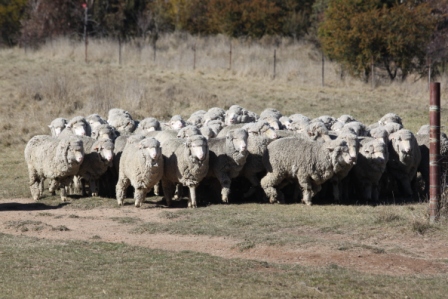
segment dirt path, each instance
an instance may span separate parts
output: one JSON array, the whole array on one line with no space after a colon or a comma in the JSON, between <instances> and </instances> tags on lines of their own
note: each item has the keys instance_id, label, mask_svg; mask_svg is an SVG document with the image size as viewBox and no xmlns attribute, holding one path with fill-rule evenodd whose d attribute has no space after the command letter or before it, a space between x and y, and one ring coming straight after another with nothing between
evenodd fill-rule
<instances>
[{"instance_id":1,"label":"dirt path","mask_svg":"<svg viewBox=\"0 0 448 299\"><path fill-rule=\"evenodd\" d=\"M160 217L161 209L137 209L132 206L125 206L121 209L103 208L88 210L79 210L62 207L57 209L45 210L26 210L20 209L20 205L30 203L30 199L13 199L7 204L2 204L0 211L1 218L0 227L0 232L15 235L22 235L41 238L59 240L74 240L116 242L156 249L175 251L182 251L186 250L204 253L225 258L239 258L256 260L275 263L296 264L308 266L327 266L332 264L368 273L396 275L448 273L448 257L447 244L436 240L429 241L423 238L386 238L367 240L365 246L341 250L336 248L345 238L348 242L355 237L310 231L314 238L318 237L325 241L322 245L310 247L293 247L289 246L277 247L260 245L242 251L236 246L242 240L218 237L171 235L167 234L137 234L129 232L135 227L136 223L122 223L116 220L127 217L145 222L168 221L164 218ZM390 253L395 250L376 252L372 248L400 248L399 253Z\"/></svg>"}]
</instances>

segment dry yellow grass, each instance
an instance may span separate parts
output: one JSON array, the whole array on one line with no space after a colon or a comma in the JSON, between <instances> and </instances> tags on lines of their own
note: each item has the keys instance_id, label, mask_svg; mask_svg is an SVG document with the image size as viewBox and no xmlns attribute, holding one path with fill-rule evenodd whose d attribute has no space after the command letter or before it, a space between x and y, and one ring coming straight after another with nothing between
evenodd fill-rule
<instances>
[{"instance_id":1,"label":"dry yellow grass","mask_svg":"<svg viewBox=\"0 0 448 299\"><path fill-rule=\"evenodd\" d=\"M321 87L321 55L312 45L284 39L265 39L261 41L232 40L232 69L229 71L229 40L222 36L201 38L178 34L162 36L157 45L157 56L154 62L152 46L135 42L122 45L122 63L118 64L118 43L107 40L90 40L88 51L88 63L84 62L84 45L65 39L51 41L37 51L27 51L17 48L0 50L0 116L0 141L1 145L24 144L34 134L49 134L48 125L53 118L98 113L106 117L108 109L116 107L127 109L137 119L153 116L163 120L177 113L187 118L194 111L215 106L226 108L235 103L259 113L266 107L274 107L285 114L302 113L310 117L316 117L324 114L336 116L350 114L360 121L370 125L387 112L397 112L404 120L405 126L414 131L428 121L429 93L425 79L416 81L412 78L405 82L390 83L379 80L376 88L372 90L371 86L347 75L341 80L339 65L327 61L325 65L325 86ZM272 78L274 49L276 49L278 62L275 79ZM448 78L440 78L442 85L442 95L448 90L447 85ZM196 44L196 68L193 69L193 48ZM442 124L447 121L442 109Z\"/></svg>"}]
</instances>

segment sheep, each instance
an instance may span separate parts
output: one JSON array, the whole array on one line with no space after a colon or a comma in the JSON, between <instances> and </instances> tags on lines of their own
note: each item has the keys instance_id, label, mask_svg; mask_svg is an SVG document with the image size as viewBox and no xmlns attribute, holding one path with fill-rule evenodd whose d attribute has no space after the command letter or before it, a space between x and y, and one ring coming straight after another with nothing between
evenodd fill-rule
<instances>
[{"instance_id":1,"label":"sheep","mask_svg":"<svg viewBox=\"0 0 448 299\"><path fill-rule=\"evenodd\" d=\"M325 126L326 126L328 130L331 130L332 125L336 122L336 119L334 117L326 115L324 115L317 118L317 119L323 122Z\"/></svg>"},{"instance_id":2,"label":"sheep","mask_svg":"<svg viewBox=\"0 0 448 299\"><path fill-rule=\"evenodd\" d=\"M341 199L341 195L348 198L348 189L347 182L344 183L343 180L347 176L354 165L356 166L359 149L359 141L358 136L349 132L343 132L338 135L337 139L346 141L352 163L346 165L341 167L340 170L327 182L331 183L333 192L333 197L335 201L339 201Z\"/></svg>"},{"instance_id":3,"label":"sheep","mask_svg":"<svg viewBox=\"0 0 448 299\"><path fill-rule=\"evenodd\" d=\"M278 137L275 131L267 123L260 120L258 122L251 124L245 129L248 131L247 148L249 153L246 159L246 163L241 171L239 176L247 179L251 185L248 191L244 194L244 198L250 197L256 190L259 185L259 175L266 171L263 165L262 160L263 155L266 150L269 143Z\"/></svg>"},{"instance_id":4,"label":"sheep","mask_svg":"<svg viewBox=\"0 0 448 299\"><path fill-rule=\"evenodd\" d=\"M159 131L161 130L160 122L155 118L151 117L148 117L140 121L135 131L133 132L136 134L143 134L144 132Z\"/></svg>"},{"instance_id":5,"label":"sheep","mask_svg":"<svg viewBox=\"0 0 448 299\"><path fill-rule=\"evenodd\" d=\"M354 164L346 141L339 139L326 142L314 141L304 138L289 137L291 138L282 138L274 141L269 144L266 151L263 156L263 164L268 172L261 180L261 185L268 198L271 203L284 201L283 194L275 188L286 179L296 179L302 189L303 195L302 201L308 205L312 205L312 197L321 190L321 185L349 165Z\"/></svg>"},{"instance_id":6,"label":"sheep","mask_svg":"<svg viewBox=\"0 0 448 299\"><path fill-rule=\"evenodd\" d=\"M421 153L416 139L414 135L410 130L402 129L389 135L389 142L388 147L389 155L389 159L387 163L387 171L398 183L404 196L410 198L413 194L411 183L414 179L421 160Z\"/></svg>"},{"instance_id":7,"label":"sheep","mask_svg":"<svg viewBox=\"0 0 448 299\"><path fill-rule=\"evenodd\" d=\"M193 208L197 208L196 192L196 188L202 180L207 174L209 169L209 152L207 140L203 135L194 135L185 139L171 139L161 144L162 148L162 153L164 160L164 173L162 179L162 186L164 191L164 195L167 205L170 206L174 193L176 184L181 184L188 187L190 192L188 207Z\"/></svg>"},{"instance_id":8,"label":"sheep","mask_svg":"<svg viewBox=\"0 0 448 299\"><path fill-rule=\"evenodd\" d=\"M48 127L50 128L52 137L56 137L65 129L68 122L68 120L64 118L57 118L53 120Z\"/></svg>"},{"instance_id":9,"label":"sheep","mask_svg":"<svg viewBox=\"0 0 448 299\"><path fill-rule=\"evenodd\" d=\"M200 128L201 134L207 137L208 138L212 138L216 137L219 133L224 127L224 122L220 120L213 120L209 121Z\"/></svg>"},{"instance_id":10,"label":"sheep","mask_svg":"<svg viewBox=\"0 0 448 299\"><path fill-rule=\"evenodd\" d=\"M210 121L215 120L219 120L223 122L225 121L225 117L226 111L223 109L218 107L214 107L212 108L211 108L204 114L203 119L203 124L207 124Z\"/></svg>"},{"instance_id":11,"label":"sheep","mask_svg":"<svg viewBox=\"0 0 448 299\"><path fill-rule=\"evenodd\" d=\"M280 122L277 118L270 116L266 116L268 117L260 118L259 121L263 121L269 123L270 126L275 130L280 130L282 128L282 124Z\"/></svg>"},{"instance_id":12,"label":"sheep","mask_svg":"<svg viewBox=\"0 0 448 299\"><path fill-rule=\"evenodd\" d=\"M430 142L429 125L425 125L420 128L418 132L415 136L421 153L421 161L418 168L418 171L421 175L424 182L424 196L429 196L429 156ZM439 162L441 166L441 171L442 183L446 183L446 178L448 174L448 138L445 133L441 132L440 139L440 157Z\"/></svg>"},{"instance_id":13,"label":"sheep","mask_svg":"<svg viewBox=\"0 0 448 299\"><path fill-rule=\"evenodd\" d=\"M230 131L242 128L248 123L236 123L238 124L228 125L226 126L222 128L222 129L216 136L216 138L221 138L225 137L228 133Z\"/></svg>"},{"instance_id":14,"label":"sheep","mask_svg":"<svg viewBox=\"0 0 448 299\"><path fill-rule=\"evenodd\" d=\"M394 113L386 113L378 122L378 123L380 126L384 126L389 123L396 123L402 125L402 121L401 117Z\"/></svg>"},{"instance_id":15,"label":"sheep","mask_svg":"<svg viewBox=\"0 0 448 299\"><path fill-rule=\"evenodd\" d=\"M85 154L83 163L81 165L77 174L81 178L85 180L83 181L89 183L90 192L90 196L98 196L99 192L98 191L97 181L108 169L112 165L113 159L114 144L112 140L108 139L96 140L88 140L87 141L88 137L82 137L83 142ZM86 194L85 185L83 182L82 187L82 193L84 197Z\"/></svg>"},{"instance_id":16,"label":"sheep","mask_svg":"<svg viewBox=\"0 0 448 299\"><path fill-rule=\"evenodd\" d=\"M195 125L193 126L201 127L203 124L203 119L206 112L205 110L198 110L191 114L189 118L187 119L186 123L190 125Z\"/></svg>"},{"instance_id":17,"label":"sheep","mask_svg":"<svg viewBox=\"0 0 448 299\"><path fill-rule=\"evenodd\" d=\"M350 115L341 115L333 124L331 127L331 130L334 131L338 131L344 127L344 125L351 122L356 121L356 119Z\"/></svg>"},{"instance_id":18,"label":"sheep","mask_svg":"<svg viewBox=\"0 0 448 299\"><path fill-rule=\"evenodd\" d=\"M357 136L368 136L369 132L369 130L365 125L360 122L356 121L352 121L352 122L347 123L341 128L340 132L343 133L345 132L354 134Z\"/></svg>"},{"instance_id":19,"label":"sheep","mask_svg":"<svg viewBox=\"0 0 448 299\"><path fill-rule=\"evenodd\" d=\"M116 186L116 196L118 205L122 206L126 194L126 190L130 184L133 186L135 190L134 194L135 204L136 208L141 206L148 192L156 183L160 181L163 175L164 164L159 141L153 138L145 138L136 143L127 143L122 153L120 161L119 174L118 182Z\"/></svg>"},{"instance_id":20,"label":"sheep","mask_svg":"<svg viewBox=\"0 0 448 299\"><path fill-rule=\"evenodd\" d=\"M187 125L179 130L177 133L177 138L186 138L190 136L197 135L201 135L201 131L195 126L191 125Z\"/></svg>"},{"instance_id":21,"label":"sheep","mask_svg":"<svg viewBox=\"0 0 448 299\"><path fill-rule=\"evenodd\" d=\"M293 121L290 123L289 130L299 133L306 132L308 125L309 127L310 122L309 118L305 117L301 118L302 117L295 117Z\"/></svg>"},{"instance_id":22,"label":"sheep","mask_svg":"<svg viewBox=\"0 0 448 299\"><path fill-rule=\"evenodd\" d=\"M105 124L107 124L107 121L97 114L91 114L85 118L90 127L91 131L95 130L98 126Z\"/></svg>"},{"instance_id":23,"label":"sheep","mask_svg":"<svg viewBox=\"0 0 448 299\"><path fill-rule=\"evenodd\" d=\"M368 136L376 139L381 140L382 140L383 143L388 144L389 136L389 134L387 130L382 126L378 126L378 127L370 129L369 132Z\"/></svg>"},{"instance_id":24,"label":"sheep","mask_svg":"<svg viewBox=\"0 0 448 299\"><path fill-rule=\"evenodd\" d=\"M281 118L283 116L281 112L276 109L272 108L265 108L260 114L259 118L262 119L270 117L273 117L277 119L277 120Z\"/></svg>"},{"instance_id":25,"label":"sheep","mask_svg":"<svg viewBox=\"0 0 448 299\"><path fill-rule=\"evenodd\" d=\"M253 112L247 110L238 105L234 105L230 107L229 108L225 114L225 124L227 125L231 125L235 124L244 123L254 122L258 120L258 115L257 115Z\"/></svg>"},{"instance_id":26,"label":"sheep","mask_svg":"<svg viewBox=\"0 0 448 299\"><path fill-rule=\"evenodd\" d=\"M122 109L117 108L109 109L107 123L112 126L118 131L120 135L128 135L135 131L136 126L136 122L133 119L129 112Z\"/></svg>"},{"instance_id":27,"label":"sheep","mask_svg":"<svg viewBox=\"0 0 448 299\"><path fill-rule=\"evenodd\" d=\"M56 137L61 138L65 138L71 135L85 136L89 136L91 135L90 126L87 122L85 118L81 116L79 116L72 118L66 125L66 129L65 129Z\"/></svg>"},{"instance_id":28,"label":"sheep","mask_svg":"<svg viewBox=\"0 0 448 299\"><path fill-rule=\"evenodd\" d=\"M331 140L328 129L327 128L323 122L319 120L320 121L314 121L310 123L305 127L304 132L300 132L304 135L305 135L313 140L319 140L317 139L327 140L327 141Z\"/></svg>"},{"instance_id":29,"label":"sheep","mask_svg":"<svg viewBox=\"0 0 448 299\"><path fill-rule=\"evenodd\" d=\"M381 177L386 169L389 154L387 146L380 138L380 140L369 137L365 137L360 140L360 147L357 162L353 167L351 173L349 174L351 185L354 187L357 197L361 197L364 200L371 200L378 201L379 195L379 184Z\"/></svg>"},{"instance_id":30,"label":"sheep","mask_svg":"<svg viewBox=\"0 0 448 299\"><path fill-rule=\"evenodd\" d=\"M67 200L65 186L68 186L77 172L84 158L83 142L77 136L70 136L66 138L56 138L45 135L37 135L30 139L25 148L24 152L29 174L29 178L30 190L33 198L36 202L42 196L43 188L43 181L48 178L54 181L56 185L60 187L61 193L61 199L63 202Z\"/></svg>"},{"instance_id":31,"label":"sheep","mask_svg":"<svg viewBox=\"0 0 448 299\"><path fill-rule=\"evenodd\" d=\"M209 170L206 177L209 178L217 178L221 186L221 196L222 202L227 203L229 202L229 198L231 182L232 179L238 176L244 165L248 156L247 145L248 134L246 130L239 128L241 129L230 130L224 138L213 138L208 141L209 149Z\"/></svg>"},{"instance_id":32,"label":"sheep","mask_svg":"<svg viewBox=\"0 0 448 299\"><path fill-rule=\"evenodd\" d=\"M284 130L289 130L291 129L291 125L292 121L289 117L285 116L283 116L279 118L279 121L281 125L281 129Z\"/></svg>"},{"instance_id":33,"label":"sheep","mask_svg":"<svg viewBox=\"0 0 448 299\"><path fill-rule=\"evenodd\" d=\"M165 129L163 130L179 130L185 126L186 124L181 115L175 115L173 116L172 116L169 122L164 124L163 128Z\"/></svg>"},{"instance_id":34,"label":"sheep","mask_svg":"<svg viewBox=\"0 0 448 299\"><path fill-rule=\"evenodd\" d=\"M116 129L108 124L102 124L92 129L91 136L93 138L96 140L102 140L109 139L114 140L118 137L119 133L115 130Z\"/></svg>"}]
</instances>

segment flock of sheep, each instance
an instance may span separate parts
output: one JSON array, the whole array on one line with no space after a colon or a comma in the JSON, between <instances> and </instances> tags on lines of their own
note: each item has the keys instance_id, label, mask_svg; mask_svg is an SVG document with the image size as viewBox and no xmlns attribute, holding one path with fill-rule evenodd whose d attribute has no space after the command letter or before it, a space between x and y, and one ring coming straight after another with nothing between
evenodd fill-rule
<instances>
[{"instance_id":1,"label":"flock of sheep","mask_svg":"<svg viewBox=\"0 0 448 299\"><path fill-rule=\"evenodd\" d=\"M170 121L163 123L151 117L136 122L126 110L116 108L109 111L107 120L96 114L71 119L57 118L50 125L51 135L38 135L30 139L25 149L25 157L28 167L31 193L34 200L38 200L44 191L44 180L48 179L50 193L60 189L63 202L67 199L67 192L80 192L84 195L116 197L118 204L122 205L129 192L128 187L133 186L135 206L140 207L152 188L155 194L163 194L167 205L171 206L173 198L183 196L183 187L188 188L188 207L197 207L199 199L213 200L213 192L203 192L208 189L216 191L212 186L218 186L221 201L228 203L231 192L247 198L253 196L273 203L300 200L309 206L319 197L338 202L350 200L378 201L381 196L411 198L420 195L427 196L429 176L429 126L425 125L415 134L403 127L401 117L392 113L385 114L377 123L367 126L348 115L338 117L324 116L312 119L300 114L285 116L275 109L267 108L259 115L234 104L227 110L216 107L194 112L186 121L179 115L173 116ZM443 158L448 154L448 138L442 133L441 148Z\"/></svg>"}]
</instances>

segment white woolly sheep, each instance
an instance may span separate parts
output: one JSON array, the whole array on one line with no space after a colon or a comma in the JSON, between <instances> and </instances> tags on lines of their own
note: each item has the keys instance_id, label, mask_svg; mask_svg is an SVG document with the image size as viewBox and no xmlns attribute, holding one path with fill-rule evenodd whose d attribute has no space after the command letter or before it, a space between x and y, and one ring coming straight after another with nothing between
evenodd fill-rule
<instances>
[{"instance_id":1,"label":"white woolly sheep","mask_svg":"<svg viewBox=\"0 0 448 299\"><path fill-rule=\"evenodd\" d=\"M389 145L388 149L389 153L389 159L387 165L387 172L398 182L402 192L405 197L411 197L413 194L413 188L411 187L411 183L414 179L421 160L421 153L416 139L414 135L410 130L402 129L389 135Z\"/></svg>"},{"instance_id":2,"label":"white woolly sheep","mask_svg":"<svg viewBox=\"0 0 448 299\"><path fill-rule=\"evenodd\" d=\"M79 169L84 157L83 143L77 136L70 136L66 138L55 138L45 135L37 135L30 139L25 148L25 158L28 168L30 189L33 199L37 201L42 195L43 187L43 180L48 179L54 181L55 185L59 186L61 191L61 201L67 201L65 186L68 186Z\"/></svg>"},{"instance_id":3,"label":"white woolly sheep","mask_svg":"<svg viewBox=\"0 0 448 299\"><path fill-rule=\"evenodd\" d=\"M203 124L207 124L210 121L215 120L219 120L223 122L225 121L225 117L226 111L223 109L218 107L214 107L212 108L211 108L204 114L203 119Z\"/></svg>"},{"instance_id":4,"label":"white woolly sheep","mask_svg":"<svg viewBox=\"0 0 448 299\"><path fill-rule=\"evenodd\" d=\"M247 110L238 105L234 105L230 107L229 108L225 114L225 124L229 126L234 124L245 123L254 122L258 120L258 115L257 115L253 112Z\"/></svg>"},{"instance_id":5,"label":"white woolly sheep","mask_svg":"<svg viewBox=\"0 0 448 299\"><path fill-rule=\"evenodd\" d=\"M58 136L58 138L63 138L67 137L71 135L85 136L89 136L91 135L90 126L87 122L85 118L81 116L79 116L72 118L66 125L66 129L63 130Z\"/></svg>"},{"instance_id":6,"label":"white woolly sheep","mask_svg":"<svg viewBox=\"0 0 448 299\"><path fill-rule=\"evenodd\" d=\"M91 114L85 118L90 127L91 131L95 130L98 126L105 124L107 124L107 121L97 114Z\"/></svg>"},{"instance_id":7,"label":"white woolly sheep","mask_svg":"<svg viewBox=\"0 0 448 299\"><path fill-rule=\"evenodd\" d=\"M121 135L128 135L135 131L136 126L136 123L133 119L129 112L122 109L116 108L114 108L109 110L108 116L107 123L114 127L120 134Z\"/></svg>"},{"instance_id":8,"label":"white woolly sheep","mask_svg":"<svg viewBox=\"0 0 448 299\"><path fill-rule=\"evenodd\" d=\"M223 202L228 203L229 199L228 197L230 193L231 180L238 176L244 165L248 154L247 145L248 134L246 130L242 129L236 129L228 132L225 138L214 138L209 140L208 142L210 154L209 169L207 176L209 178L217 178L221 186L221 198Z\"/></svg>"},{"instance_id":9,"label":"white woolly sheep","mask_svg":"<svg viewBox=\"0 0 448 299\"><path fill-rule=\"evenodd\" d=\"M338 139L326 142L314 141L304 138L298 138L292 137L279 139L270 143L263 157L263 163L267 171L266 176L262 178L261 185L265 192L271 203L284 201L283 194L275 188L285 180L292 179L296 179L301 187L303 195L302 200L305 204L312 205L312 197L321 190L321 185L340 171L345 169L345 165L353 164L346 141Z\"/></svg>"},{"instance_id":10,"label":"white woolly sheep","mask_svg":"<svg viewBox=\"0 0 448 299\"><path fill-rule=\"evenodd\" d=\"M83 196L86 196L85 183L89 183L90 196L98 196L99 193L98 188L97 181L112 165L113 159L114 145L113 141L109 139L103 140L93 140L93 145L90 141L85 141L88 137L83 138L85 153L84 160L79 169L77 175L83 179L82 190Z\"/></svg>"},{"instance_id":11,"label":"white woolly sheep","mask_svg":"<svg viewBox=\"0 0 448 299\"><path fill-rule=\"evenodd\" d=\"M169 207L174 194L176 184L181 184L188 187L190 192L190 196L188 206L192 208L197 208L196 192L196 188L202 180L207 174L209 169L209 153L207 139L201 135L194 135L185 139L171 139L161 144L162 148L162 152L164 159L164 174L162 178L162 185L166 202Z\"/></svg>"},{"instance_id":12,"label":"white woolly sheep","mask_svg":"<svg viewBox=\"0 0 448 299\"><path fill-rule=\"evenodd\" d=\"M281 112L279 110L272 108L265 108L260 114L259 119L265 119L263 118L273 117L277 119L277 120L281 118L283 116Z\"/></svg>"},{"instance_id":13,"label":"white woolly sheep","mask_svg":"<svg viewBox=\"0 0 448 299\"><path fill-rule=\"evenodd\" d=\"M188 118L186 122L187 124L196 126L199 128L203 125L204 121L203 119L206 112L205 110L198 110L191 114L189 118Z\"/></svg>"},{"instance_id":14,"label":"white woolly sheep","mask_svg":"<svg viewBox=\"0 0 448 299\"><path fill-rule=\"evenodd\" d=\"M155 118L151 117L149 117L140 121L135 131L134 130L134 134L144 134L144 132L159 131L161 130L161 126L159 121Z\"/></svg>"},{"instance_id":15,"label":"white woolly sheep","mask_svg":"<svg viewBox=\"0 0 448 299\"><path fill-rule=\"evenodd\" d=\"M127 143L122 153L120 161L119 174L118 182L116 186L116 194L118 205L122 205L126 194L126 190L131 184L135 190L134 194L135 204L136 207L140 207L144 201L145 198L148 191L152 189L156 183L160 181L163 175L164 164L159 141L153 138L145 138L137 143Z\"/></svg>"},{"instance_id":16,"label":"white woolly sheep","mask_svg":"<svg viewBox=\"0 0 448 299\"><path fill-rule=\"evenodd\" d=\"M379 197L379 184L381 177L386 169L388 158L388 150L386 144L380 140L369 137L363 137L360 142L360 146L357 163L354 166L350 174L350 181L356 192L356 196L361 198L364 200L372 200L377 201Z\"/></svg>"},{"instance_id":17,"label":"white woolly sheep","mask_svg":"<svg viewBox=\"0 0 448 299\"><path fill-rule=\"evenodd\" d=\"M53 120L48 127L50 128L52 137L56 137L65 129L68 122L68 120L64 118L57 118Z\"/></svg>"},{"instance_id":18,"label":"white woolly sheep","mask_svg":"<svg viewBox=\"0 0 448 299\"><path fill-rule=\"evenodd\" d=\"M91 133L91 137L96 140L104 140L109 139L114 140L118 137L119 133L115 130L116 129L108 124L102 124L94 128Z\"/></svg>"}]
</instances>

